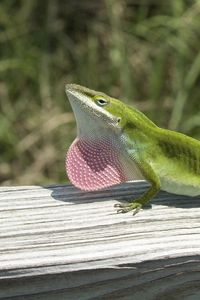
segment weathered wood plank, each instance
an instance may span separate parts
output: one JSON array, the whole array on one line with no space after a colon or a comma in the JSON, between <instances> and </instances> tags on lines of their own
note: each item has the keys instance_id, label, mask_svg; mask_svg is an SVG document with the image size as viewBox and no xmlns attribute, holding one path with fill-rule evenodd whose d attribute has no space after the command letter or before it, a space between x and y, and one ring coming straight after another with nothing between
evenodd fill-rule
<instances>
[{"instance_id":1,"label":"weathered wood plank","mask_svg":"<svg viewBox=\"0 0 200 300\"><path fill-rule=\"evenodd\" d=\"M135 216L130 213L126 214L117 214L113 206L120 199L129 199L140 194L147 188L147 184L142 181L121 185L114 188L96 193L88 193L82 192L69 185L65 186L38 187L34 186L20 187L0 187L0 299L134 299L178 299L200 299L200 197L191 198L173 195L162 192L152 201L152 209L145 209Z\"/></svg>"}]
</instances>

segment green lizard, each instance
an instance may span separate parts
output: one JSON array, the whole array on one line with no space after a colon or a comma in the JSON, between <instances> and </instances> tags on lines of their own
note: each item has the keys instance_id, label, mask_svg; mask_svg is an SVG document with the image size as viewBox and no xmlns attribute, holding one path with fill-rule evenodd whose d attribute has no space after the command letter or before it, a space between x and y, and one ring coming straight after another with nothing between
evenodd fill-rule
<instances>
[{"instance_id":1,"label":"green lizard","mask_svg":"<svg viewBox=\"0 0 200 300\"><path fill-rule=\"evenodd\" d=\"M117 204L118 212L126 212L133 210L134 214L138 212L141 207L152 199L160 189L176 194L193 196L200 195L200 142L183 134L158 127L142 113L136 109L125 104L120 101L101 92L95 91L79 85L69 83L66 87L66 92L75 115L77 126L77 137L69 149L66 160L66 168L70 181L77 187L84 190L92 191L108 187L120 183L137 179L144 179L151 184L150 188L140 197L131 201L127 204Z\"/></svg>"}]
</instances>

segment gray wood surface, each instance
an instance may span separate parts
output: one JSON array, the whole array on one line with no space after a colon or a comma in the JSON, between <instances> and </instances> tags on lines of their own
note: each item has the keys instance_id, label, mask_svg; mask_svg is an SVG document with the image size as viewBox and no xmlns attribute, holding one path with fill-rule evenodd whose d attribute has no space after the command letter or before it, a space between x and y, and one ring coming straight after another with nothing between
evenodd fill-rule
<instances>
[{"instance_id":1,"label":"gray wood surface","mask_svg":"<svg viewBox=\"0 0 200 300\"><path fill-rule=\"evenodd\" d=\"M91 193L82 192L69 185L63 185L47 187L30 186L18 187L0 187L0 299L86 299L191 299L200 299L200 197L192 198L168 194L161 191L152 202L152 206L142 210L134 217L132 213L118 214L112 206L120 200L130 199L144 192L148 186L144 181L120 185L108 190Z\"/></svg>"}]
</instances>

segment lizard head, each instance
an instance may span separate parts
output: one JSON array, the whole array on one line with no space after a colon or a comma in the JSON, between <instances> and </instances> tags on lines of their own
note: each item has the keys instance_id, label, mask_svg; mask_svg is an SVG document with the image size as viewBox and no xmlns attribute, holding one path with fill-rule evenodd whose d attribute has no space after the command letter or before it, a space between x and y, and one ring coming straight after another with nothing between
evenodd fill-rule
<instances>
[{"instance_id":1,"label":"lizard head","mask_svg":"<svg viewBox=\"0 0 200 300\"><path fill-rule=\"evenodd\" d=\"M66 87L66 92L75 115L77 125L78 135L79 137L88 135L88 137L97 136L99 135L99 130L102 135L103 132L101 131L107 129L115 132L120 131L123 126L125 116L124 113L125 106L122 102L103 93L89 89L85 87L79 85L73 84L67 84Z\"/></svg>"}]
</instances>

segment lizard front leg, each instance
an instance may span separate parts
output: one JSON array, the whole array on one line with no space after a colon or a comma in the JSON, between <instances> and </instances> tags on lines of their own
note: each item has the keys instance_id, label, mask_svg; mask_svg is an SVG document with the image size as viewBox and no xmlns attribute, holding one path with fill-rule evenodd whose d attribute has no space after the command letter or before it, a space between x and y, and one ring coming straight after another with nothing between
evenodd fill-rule
<instances>
[{"instance_id":1,"label":"lizard front leg","mask_svg":"<svg viewBox=\"0 0 200 300\"><path fill-rule=\"evenodd\" d=\"M134 215L141 209L143 205L149 202L157 193L160 189L160 180L150 165L146 162L142 161L142 163L140 160L139 166L142 173L144 177L151 185L151 187L140 197L132 200L127 204L115 204L114 208L115 207L119 208L116 213L125 213L130 211L133 210L133 215Z\"/></svg>"}]
</instances>

